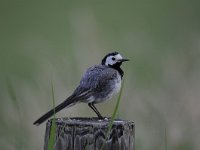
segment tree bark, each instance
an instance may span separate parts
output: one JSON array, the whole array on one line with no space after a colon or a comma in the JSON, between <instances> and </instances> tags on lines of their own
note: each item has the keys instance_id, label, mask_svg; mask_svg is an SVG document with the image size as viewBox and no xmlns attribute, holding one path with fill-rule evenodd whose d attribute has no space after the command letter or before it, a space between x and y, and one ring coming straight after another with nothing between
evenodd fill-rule
<instances>
[{"instance_id":1,"label":"tree bark","mask_svg":"<svg viewBox=\"0 0 200 150\"><path fill-rule=\"evenodd\" d=\"M110 119L99 120L98 118L66 118L64 119L57 119L55 120L56 128L55 126L56 134L55 132L56 137L54 143L54 149L57 150L135 150L135 126L133 122L129 121L121 120L117 119L113 121L112 127L110 131L108 131L110 120ZM50 137L52 123L52 119L47 122L46 126L45 141L44 150L48 150L48 146Z\"/></svg>"}]
</instances>

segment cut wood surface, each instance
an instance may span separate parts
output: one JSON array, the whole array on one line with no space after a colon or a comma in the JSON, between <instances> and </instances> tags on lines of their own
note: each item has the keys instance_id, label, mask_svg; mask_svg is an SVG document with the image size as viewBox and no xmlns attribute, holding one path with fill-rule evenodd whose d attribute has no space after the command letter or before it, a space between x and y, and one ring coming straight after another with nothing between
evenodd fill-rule
<instances>
[{"instance_id":1,"label":"cut wood surface","mask_svg":"<svg viewBox=\"0 0 200 150\"><path fill-rule=\"evenodd\" d=\"M114 120L112 127L110 131L108 131L110 120L110 119L99 120L98 118L64 118L60 119L56 119L55 121L56 125L56 140L54 144L54 149L57 150L101 150L99 149L106 150L135 150L135 131L135 127L133 122L131 121L122 120L118 119ZM51 128L52 120L49 120L46 125L45 142L44 149L47 150L48 148L48 144L50 136L50 132Z\"/></svg>"}]
</instances>

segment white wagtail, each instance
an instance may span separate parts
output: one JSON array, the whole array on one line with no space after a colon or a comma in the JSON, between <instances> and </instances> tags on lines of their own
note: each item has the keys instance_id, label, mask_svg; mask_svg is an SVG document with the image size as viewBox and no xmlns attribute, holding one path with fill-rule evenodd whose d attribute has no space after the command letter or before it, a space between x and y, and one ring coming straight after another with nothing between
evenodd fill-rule
<instances>
[{"instance_id":1,"label":"white wagtail","mask_svg":"<svg viewBox=\"0 0 200 150\"><path fill-rule=\"evenodd\" d=\"M123 61L128 61L128 59L124 59L118 52L113 52L108 54L102 59L102 61L100 65L95 65L87 69L82 78L79 85L75 90L71 96L70 96L64 101L53 109L49 111L34 122L34 125L39 125L42 123L54 114L54 112L56 113L64 108L66 108L76 104L76 103L81 102L88 103L89 107L96 113L100 120L104 118L102 116L97 109L94 104L100 103L111 98L114 95L119 92L119 91L121 87L121 82L123 75L123 71L120 67Z\"/></svg>"}]
</instances>

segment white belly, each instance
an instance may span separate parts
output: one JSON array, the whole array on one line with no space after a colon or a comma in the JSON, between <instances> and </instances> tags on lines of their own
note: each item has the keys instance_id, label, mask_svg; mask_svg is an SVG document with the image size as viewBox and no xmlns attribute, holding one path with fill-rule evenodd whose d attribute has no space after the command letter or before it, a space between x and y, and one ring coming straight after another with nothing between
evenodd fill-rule
<instances>
[{"instance_id":1,"label":"white belly","mask_svg":"<svg viewBox=\"0 0 200 150\"><path fill-rule=\"evenodd\" d=\"M111 97L119 92L121 88L121 77L118 73L117 79L115 81L115 85L112 92L111 93Z\"/></svg>"}]
</instances>

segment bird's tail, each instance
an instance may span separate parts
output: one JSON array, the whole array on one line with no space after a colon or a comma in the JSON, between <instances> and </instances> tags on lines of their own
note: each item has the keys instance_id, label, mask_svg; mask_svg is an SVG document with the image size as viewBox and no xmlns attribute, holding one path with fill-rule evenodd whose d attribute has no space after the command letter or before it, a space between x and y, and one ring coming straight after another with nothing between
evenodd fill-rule
<instances>
[{"instance_id":1,"label":"bird's tail","mask_svg":"<svg viewBox=\"0 0 200 150\"><path fill-rule=\"evenodd\" d=\"M72 97L74 96L71 96L68 98L63 102L57 106L56 105L55 109L52 109L38 119L32 124L37 125L39 125L45 121L52 116L53 116L53 114L58 112L64 108L67 107L69 107L75 104L76 102L76 100Z\"/></svg>"}]
</instances>

